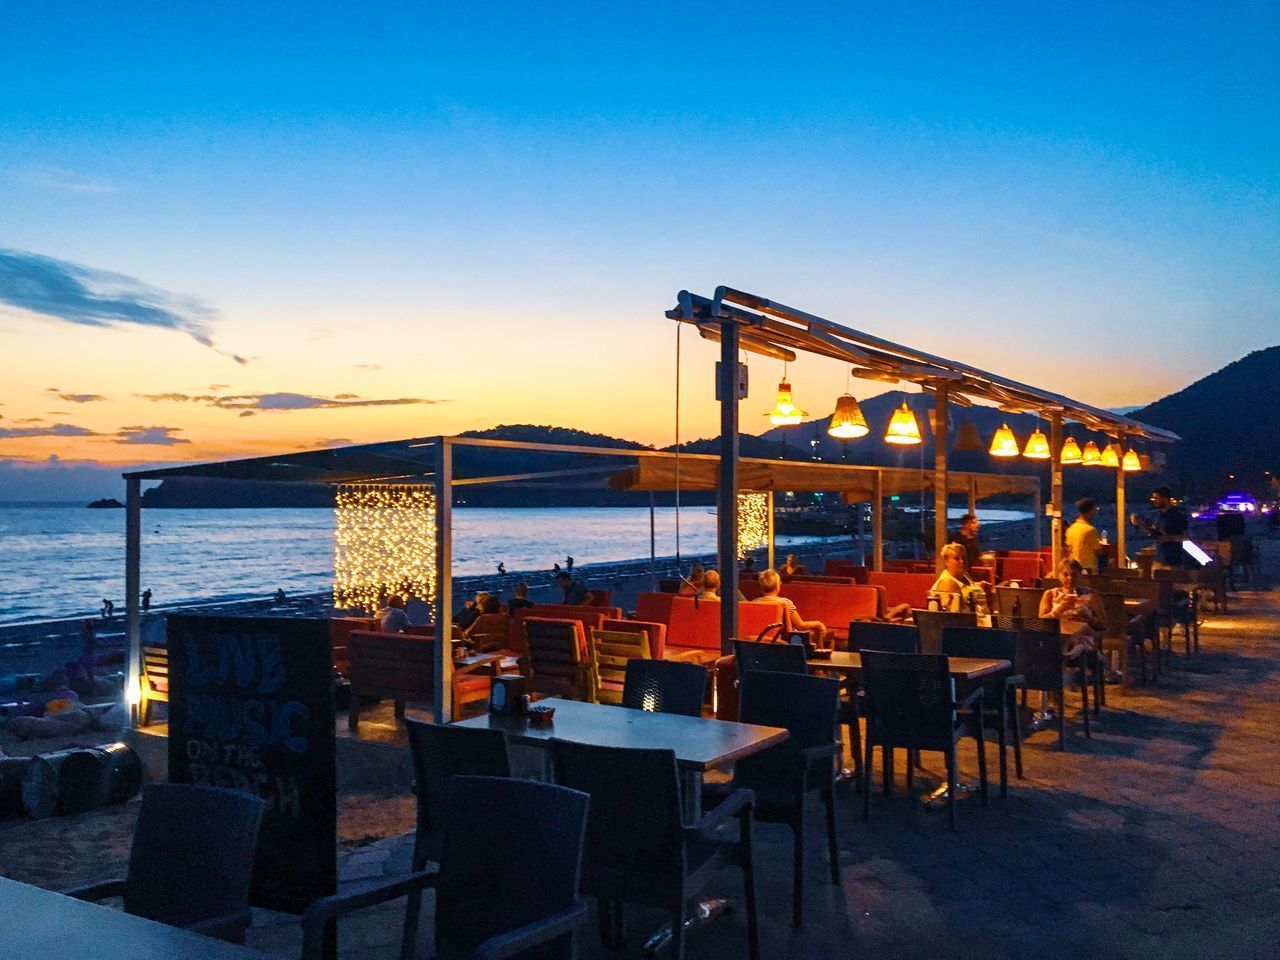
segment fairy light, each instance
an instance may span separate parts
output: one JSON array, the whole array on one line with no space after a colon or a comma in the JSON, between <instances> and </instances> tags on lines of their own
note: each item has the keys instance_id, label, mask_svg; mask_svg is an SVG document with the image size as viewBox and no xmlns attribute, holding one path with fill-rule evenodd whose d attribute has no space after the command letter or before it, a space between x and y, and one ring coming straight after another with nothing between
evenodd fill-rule
<instances>
[{"instance_id":1,"label":"fairy light","mask_svg":"<svg viewBox=\"0 0 1280 960\"><path fill-rule=\"evenodd\" d=\"M334 607L375 611L388 592L432 601L435 591L436 514L434 492L430 486L409 484L347 484L338 486L335 503Z\"/></svg>"},{"instance_id":2,"label":"fairy light","mask_svg":"<svg viewBox=\"0 0 1280 960\"><path fill-rule=\"evenodd\" d=\"M738 493L738 558L741 559L753 550L768 545L769 513L768 495L763 493Z\"/></svg>"}]
</instances>

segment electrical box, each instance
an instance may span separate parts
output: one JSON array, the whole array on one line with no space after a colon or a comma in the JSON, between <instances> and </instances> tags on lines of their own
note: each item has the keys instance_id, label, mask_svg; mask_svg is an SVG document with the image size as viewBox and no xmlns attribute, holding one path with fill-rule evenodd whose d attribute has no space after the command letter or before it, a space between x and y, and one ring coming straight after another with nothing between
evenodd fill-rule
<instances>
[{"instance_id":1,"label":"electrical box","mask_svg":"<svg viewBox=\"0 0 1280 960\"><path fill-rule=\"evenodd\" d=\"M737 366L737 380L736 387L738 400L745 400L748 396L748 369L746 364L739 362ZM722 400L722 361L716 361L716 394L715 399L718 401Z\"/></svg>"}]
</instances>

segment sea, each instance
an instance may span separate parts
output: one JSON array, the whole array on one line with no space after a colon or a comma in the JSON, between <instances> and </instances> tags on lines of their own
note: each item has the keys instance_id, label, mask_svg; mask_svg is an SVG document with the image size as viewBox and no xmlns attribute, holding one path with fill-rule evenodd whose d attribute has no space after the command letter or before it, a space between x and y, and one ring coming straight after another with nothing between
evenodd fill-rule
<instances>
[{"instance_id":1,"label":"sea","mask_svg":"<svg viewBox=\"0 0 1280 960\"><path fill-rule=\"evenodd\" d=\"M289 595L326 591L332 587L334 552L334 515L326 509L151 509L142 513L141 587L152 591L152 605L159 608L197 600L264 599L282 588ZM104 597L124 611L124 510L87 508L82 504L0 504L0 625L75 617L99 611ZM647 558L651 552L649 508L458 508L454 509L454 572L461 576L493 573L501 561L509 572L548 570L571 554L577 567ZM679 511L679 534L675 508L659 508L655 514L656 553L659 557L704 555L715 551L715 515L705 507L685 507ZM778 536L779 548L811 541L815 538ZM995 510L985 519L1014 519L1028 514Z\"/></svg>"}]
</instances>

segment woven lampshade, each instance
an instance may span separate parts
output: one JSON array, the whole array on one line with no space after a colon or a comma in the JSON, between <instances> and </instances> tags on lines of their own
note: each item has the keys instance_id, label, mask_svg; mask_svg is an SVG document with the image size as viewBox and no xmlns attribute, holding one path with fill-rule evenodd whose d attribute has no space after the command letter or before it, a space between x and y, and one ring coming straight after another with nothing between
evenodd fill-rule
<instances>
[{"instance_id":1,"label":"woven lampshade","mask_svg":"<svg viewBox=\"0 0 1280 960\"><path fill-rule=\"evenodd\" d=\"M1130 448L1124 455L1121 462L1122 468L1125 472L1139 472L1142 468L1139 456L1134 449Z\"/></svg>"},{"instance_id":2,"label":"woven lampshade","mask_svg":"<svg viewBox=\"0 0 1280 960\"><path fill-rule=\"evenodd\" d=\"M805 411L799 410L792 401L791 386L786 380L781 380L778 386L776 406L768 413L771 423L777 426L799 424L803 417L807 415Z\"/></svg>"},{"instance_id":3,"label":"woven lampshade","mask_svg":"<svg viewBox=\"0 0 1280 960\"><path fill-rule=\"evenodd\" d=\"M1051 458L1051 452L1047 438L1041 430L1037 428L1029 438L1023 450L1023 456L1030 459L1039 460L1047 460Z\"/></svg>"},{"instance_id":4,"label":"woven lampshade","mask_svg":"<svg viewBox=\"0 0 1280 960\"><path fill-rule=\"evenodd\" d=\"M979 452L985 449L977 427L971 420L965 420L960 423L956 444L953 452Z\"/></svg>"},{"instance_id":5,"label":"woven lampshade","mask_svg":"<svg viewBox=\"0 0 1280 960\"><path fill-rule=\"evenodd\" d=\"M1082 465L1088 467L1095 467L1102 466L1102 455L1097 445L1094 441L1091 440L1086 443L1082 453Z\"/></svg>"},{"instance_id":6,"label":"woven lampshade","mask_svg":"<svg viewBox=\"0 0 1280 960\"><path fill-rule=\"evenodd\" d=\"M827 433L836 439L856 439L869 434L869 428L857 400L851 395L847 393L838 398Z\"/></svg>"},{"instance_id":7,"label":"woven lampshade","mask_svg":"<svg viewBox=\"0 0 1280 960\"><path fill-rule=\"evenodd\" d=\"M1070 465L1082 463L1082 453L1079 445L1075 439L1069 436L1063 443L1060 458L1060 462L1064 465Z\"/></svg>"},{"instance_id":8,"label":"woven lampshade","mask_svg":"<svg viewBox=\"0 0 1280 960\"><path fill-rule=\"evenodd\" d=\"M1118 444L1108 443L1101 453L1101 464L1106 467L1115 468L1120 467L1120 457Z\"/></svg>"},{"instance_id":9,"label":"woven lampshade","mask_svg":"<svg viewBox=\"0 0 1280 960\"><path fill-rule=\"evenodd\" d=\"M894 412L885 434L884 439L886 443L901 445L909 445L920 444L922 440L919 425L914 414L904 400L902 406Z\"/></svg>"},{"instance_id":10,"label":"woven lampshade","mask_svg":"<svg viewBox=\"0 0 1280 960\"><path fill-rule=\"evenodd\" d=\"M1017 440L1012 430L1005 422L994 434L989 450L990 455L997 457L1015 457L1019 455L1019 448Z\"/></svg>"}]
</instances>

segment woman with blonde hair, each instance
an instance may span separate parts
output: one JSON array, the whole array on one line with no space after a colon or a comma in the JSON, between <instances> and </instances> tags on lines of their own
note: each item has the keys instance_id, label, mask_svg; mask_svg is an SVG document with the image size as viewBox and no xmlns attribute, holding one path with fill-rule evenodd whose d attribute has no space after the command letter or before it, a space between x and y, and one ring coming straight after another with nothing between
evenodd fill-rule
<instances>
[{"instance_id":1,"label":"woman with blonde hair","mask_svg":"<svg viewBox=\"0 0 1280 960\"><path fill-rule=\"evenodd\" d=\"M983 585L969 576L966 571L966 548L958 543L949 543L942 548L940 555L944 567L929 592L931 596L937 596L945 609L955 610L974 609L986 606L986 595Z\"/></svg>"},{"instance_id":2,"label":"woman with blonde hair","mask_svg":"<svg viewBox=\"0 0 1280 960\"><path fill-rule=\"evenodd\" d=\"M784 608L783 627L786 632L808 632L815 646L825 646L829 631L821 621L805 621L799 613L793 601L778 594L783 581L776 570L767 569L758 574L758 582L763 594L753 602L780 602Z\"/></svg>"}]
</instances>

